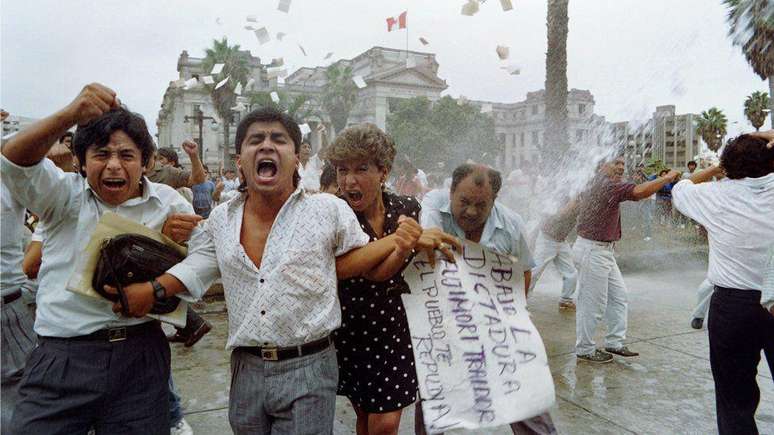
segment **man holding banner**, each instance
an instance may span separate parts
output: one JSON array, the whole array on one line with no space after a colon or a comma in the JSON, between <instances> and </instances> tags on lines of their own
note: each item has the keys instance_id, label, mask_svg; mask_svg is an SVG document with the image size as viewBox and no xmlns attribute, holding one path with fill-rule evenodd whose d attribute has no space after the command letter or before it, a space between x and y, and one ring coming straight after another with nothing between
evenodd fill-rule
<instances>
[{"instance_id":1,"label":"man holding banner","mask_svg":"<svg viewBox=\"0 0 774 435\"><path fill-rule=\"evenodd\" d=\"M525 296L530 285L531 271L535 264L523 233L525 225L520 216L495 201L503 181L499 172L486 166L474 164L464 164L454 169L450 192L438 190L428 193L422 204L421 224L423 228L436 227L447 233L478 243L500 254L514 256L519 260L515 267L523 271ZM515 434L557 434L556 429L548 412L510 425ZM415 430L418 435L426 433L423 423L422 408L419 401L416 410Z\"/></svg>"}]
</instances>

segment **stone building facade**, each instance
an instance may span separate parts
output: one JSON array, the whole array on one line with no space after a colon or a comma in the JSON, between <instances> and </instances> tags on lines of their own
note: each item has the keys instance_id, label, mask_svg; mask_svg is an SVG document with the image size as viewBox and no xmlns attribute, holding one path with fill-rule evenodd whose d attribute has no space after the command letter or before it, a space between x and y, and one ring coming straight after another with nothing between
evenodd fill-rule
<instances>
[{"instance_id":1,"label":"stone building facade","mask_svg":"<svg viewBox=\"0 0 774 435\"><path fill-rule=\"evenodd\" d=\"M679 170L685 169L689 161L694 160L701 150L701 138L696 132L695 123L698 115L689 113L685 114L676 114L676 107L672 105L657 106L651 118L643 123L636 124L632 122L617 122L612 124L612 134L616 141L623 144L627 168L631 170L639 163L655 159L661 160L667 167Z\"/></svg>"}]
</instances>

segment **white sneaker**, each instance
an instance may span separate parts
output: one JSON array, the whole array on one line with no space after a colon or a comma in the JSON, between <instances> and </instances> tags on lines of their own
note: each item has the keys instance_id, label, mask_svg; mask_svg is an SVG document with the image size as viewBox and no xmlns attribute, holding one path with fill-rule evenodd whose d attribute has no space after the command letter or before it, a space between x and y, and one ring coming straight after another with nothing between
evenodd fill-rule
<instances>
[{"instance_id":1,"label":"white sneaker","mask_svg":"<svg viewBox=\"0 0 774 435\"><path fill-rule=\"evenodd\" d=\"M170 428L170 435L192 435L194 434L193 430L189 424L187 423L185 419L181 419L179 423L174 426Z\"/></svg>"}]
</instances>

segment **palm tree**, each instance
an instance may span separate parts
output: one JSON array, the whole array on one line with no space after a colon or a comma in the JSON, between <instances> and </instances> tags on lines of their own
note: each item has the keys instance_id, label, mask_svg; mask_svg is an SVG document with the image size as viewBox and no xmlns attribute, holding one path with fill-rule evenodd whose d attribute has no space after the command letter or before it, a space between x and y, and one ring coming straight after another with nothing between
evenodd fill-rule
<instances>
[{"instance_id":1,"label":"palm tree","mask_svg":"<svg viewBox=\"0 0 774 435\"><path fill-rule=\"evenodd\" d=\"M558 153L564 153L569 147L567 102L568 96L567 61L568 13L568 0L549 0L547 10L547 41L545 95L546 106L545 111L545 140L542 153L544 162L560 161Z\"/></svg>"},{"instance_id":2,"label":"palm tree","mask_svg":"<svg viewBox=\"0 0 774 435\"><path fill-rule=\"evenodd\" d=\"M727 132L727 119L724 113L715 107L703 111L696 121L696 131L702 138L711 151L717 151L723 143L723 139Z\"/></svg>"},{"instance_id":3,"label":"palm tree","mask_svg":"<svg viewBox=\"0 0 774 435\"><path fill-rule=\"evenodd\" d=\"M240 51L240 45L229 46L227 38L223 37L220 41L214 39L212 47L205 50L205 57L202 62L203 71L210 72L215 64L224 64L223 70L212 78L218 83L229 76L229 81L221 87L215 90L217 84L205 85L209 92L216 112L222 121L224 136L224 162L227 166L231 166L229 149L230 135L230 126L233 116L232 108L236 102L236 95L234 91L238 83L245 84L250 74L249 59L249 52Z\"/></svg>"},{"instance_id":4,"label":"palm tree","mask_svg":"<svg viewBox=\"0 0 774 435\"><path fill-rule=\"evenodd\" d=\"M768 79L770 91L769 95L774 96L774 6L770 0L723 0L728 9L729 33L734 40L735 44L741 46L747 60L755 72L764 80ZM774 129L774 98L769 98L769 105L772 115L771 124Z\"/></svg>"},{"instance_id":5,"label":"palm tree","mask_svg":"<svg viewBox=\"0 0 774 435\"><path fill-rule=\"evenodd\" d=\"M328 67L326 71L326 75L327 81L323 88L321 99L322 107L327 113L336 132L337 133L345 128L351 111L355 104L358 90L352 79L352 68L347 65L334 64Z\"/></svg>"},{"instance_id":6,"label":"palm tree","mask_svg":"<svg viewBox=\"0 0 774 435\"><path fill-rule=\"evenodd\" d=\"M769 98L767 93L759 91L756 91L747 97L744 104L744 112L746 117L755 128L757 132L765 122L767 114L764 110L768 107L770 103Z\"/></svg>"}]
</instances>

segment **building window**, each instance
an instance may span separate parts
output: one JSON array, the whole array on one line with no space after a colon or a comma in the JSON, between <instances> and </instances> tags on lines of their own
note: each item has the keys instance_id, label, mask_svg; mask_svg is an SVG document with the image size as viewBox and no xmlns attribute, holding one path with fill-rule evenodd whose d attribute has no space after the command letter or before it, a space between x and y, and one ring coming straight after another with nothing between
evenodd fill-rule
<instances>
[{"instance_id":1,"label":"building window","mask_svg":"<svg viewBox=\"0 0 774 435\"><path fill-rule=\"evenodd\" d=\"M533 131L532 134L532 144L535 145L539 145L539 135L537 131Z\"/></svg>"},{"instance_id":2,"label":"building window","mask_svg":"<svg viewBox=\"0 0 774 435\"><path fill-rule=\"evenodd\" d=\"M537 105L533 105L532 108L532 113L533 115L537 115L539 111L538 107Z\"/></svg>"},{"instance_id":3,"label":"building window","mask_svg":"<svg viewBox=\"0 0 774 435\"><path fill-rule=\"evenodd\" d=\"M497 136L499 137L499 142L504 145L506 145L506 135L505 133L501 133Z\"/></svg>"},{"instance_id":4,"label":"building window","mask_svg":"<svg viewBox=\"0 0 774 435\"><path fill-rule=\"evenodd\" d=\"M579 130L581 129L577 130L576 131L576 141L579 142L583 140L583 130Z\"/></svg>"},{"instance_id":5,"label":"building window","mask_svg":"<svg viewBox=\"0 0 774 435\"><path fill-rule=\"evenodd\" d=\"M580 114L584 114L586 109L586 105L584 104L578 104L578 113Z\"/></svg>"},{"instance_id":6,"label":"building window","mask_svg":"<svg viewBox=\"0 0 774 435\"><path fill-rule=\"evenodd\" d=\"M520 132L520 146L523 147L525 146L525 134L524 132Z\"/></svg>"}]
</instances>

